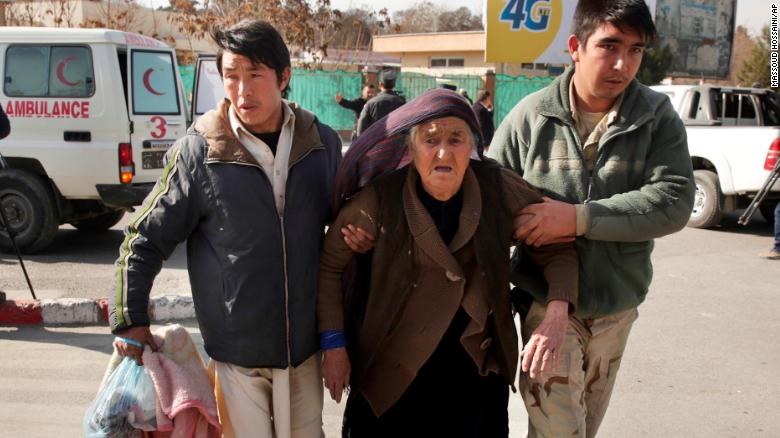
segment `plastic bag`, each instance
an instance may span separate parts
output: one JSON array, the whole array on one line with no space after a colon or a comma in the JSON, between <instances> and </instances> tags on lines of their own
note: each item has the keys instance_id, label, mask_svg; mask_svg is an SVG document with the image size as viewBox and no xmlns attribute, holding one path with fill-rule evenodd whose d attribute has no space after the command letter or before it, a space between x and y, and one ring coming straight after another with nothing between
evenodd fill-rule
<instances>
[{"instance_id":1,"label":"plastic bag","mask_svg":"<svg viewBox=\"0 0 780 438\"><path fill-rule=\"evenodd\" d=\"M148 431L156 431L156 395L153 383L145 368L136 364L133 359L125 357L106 380L93 402L87 410L83 424L86 438L117 438L138 437L142 436L141 430Z\"/></svg>"}]
</instances>

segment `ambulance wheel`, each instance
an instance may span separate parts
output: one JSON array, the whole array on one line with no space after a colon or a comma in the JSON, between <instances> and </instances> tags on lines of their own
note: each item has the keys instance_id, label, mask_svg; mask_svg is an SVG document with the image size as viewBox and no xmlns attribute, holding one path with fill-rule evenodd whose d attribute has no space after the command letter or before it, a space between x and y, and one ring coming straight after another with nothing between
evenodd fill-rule
<instances>
[{"instance_id":1,"label":"ambulance wheel","mask_svg":"<svg viewBox=\"0 0 780 438\"><path fill-rule=\"evenodd\" d=\"M123 210L115 210L90 218L72 222L71 223L74 227L81 231L94 232L108 230L119 222L124 215L125 211Z\"/></svg>"},{"instance_id":2,"label":"ambulance wheel","mask_svg":"<svg viewBox=\"0 0 780 438\"><path fill-rule=\"evenodd\" d=\"M2 207L9 224L0 224L0 250L11 253L13 249L8 231L9 226L14 235L16 245L23 253L35 253L49 245L57 232L59 225L59 220L53 192L46 182L40 177L32 173L16 169L6 169L0 171L0 209Z\"/></svg>"}]
</instances>

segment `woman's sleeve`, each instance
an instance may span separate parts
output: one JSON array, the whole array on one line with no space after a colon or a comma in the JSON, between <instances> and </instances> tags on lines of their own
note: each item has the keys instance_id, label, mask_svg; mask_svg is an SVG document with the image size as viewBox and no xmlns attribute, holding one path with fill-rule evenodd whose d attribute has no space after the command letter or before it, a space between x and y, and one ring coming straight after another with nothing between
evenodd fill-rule
<instances>
[{"instance_id":1,"label":"woman's sleeve","mask_svg":"<svg viewBox=\"0 0 780 438\"><path fill-rule=\"evenodd\" d=\"M336 219L326 234L321 253L319 277L317 311L319 331L323 332L336 330L343 331L344 325L342 276L351 259L353 253L345 242L340 228L350 224L361 228L378 239L376 216L378 209L375 191L369 187L364 189L340 210Z\"/></svg>"},{"instance_id":2,"label":"woman's sleeve","mask_svg":"<svg viewBox=\"0 0 780 438\"><path fill-rule=\"evenodd\" d=\"M547 301L556 300L565 300L569 302L570 313L575 312L578 295L578 285L579 263L574 242L558 244L546 245L538 247L528 246L523 247L532 260L541 270L548 285ZM542 202L541 194L531 185L514 172L503 169L502 176L506 201L513 216L526 206L535 203Z\"/></svg>"}]
</instances>

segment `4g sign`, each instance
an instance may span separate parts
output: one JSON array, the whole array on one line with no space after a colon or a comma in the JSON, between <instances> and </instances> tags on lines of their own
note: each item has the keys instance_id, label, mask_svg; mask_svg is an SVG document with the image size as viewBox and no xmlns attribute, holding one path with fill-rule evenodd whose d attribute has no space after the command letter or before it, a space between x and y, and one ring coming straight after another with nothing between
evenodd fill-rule
<instances>
[{"instance_id":1,"label":"4g sign","mask_svg":"<svg viewBox=\"0 0 780 438\"><path fill-rule=\"evenodd\" d=\"M518 31L525 28L532 32L543 32L547 30L549 24L551 0L509 0L500 15L501 22L510 22L512 31Z\"/></svg>"},{"instance_id":2,"label":"4g sign","mask_svg":"<svg viewBox=\"0 0 780 438\"><path fill-rule=\"evenodd\" d=\"M486 0L487 27L486 32L486 62L534 63L538 62L561 64L570 62L566 49L566 39L568 35L568 27L561 24L570 23L576 5L575 1L551 0Z\"/></svg>"}]
</instances>

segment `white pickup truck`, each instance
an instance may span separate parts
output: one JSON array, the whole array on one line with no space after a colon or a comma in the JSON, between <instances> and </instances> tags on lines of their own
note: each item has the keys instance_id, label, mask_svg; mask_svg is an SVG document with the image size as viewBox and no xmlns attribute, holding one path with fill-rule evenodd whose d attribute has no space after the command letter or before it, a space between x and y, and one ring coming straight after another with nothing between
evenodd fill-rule
<instances>
[{"instance_id":1,"label":"white pickup truck","mask_svg":"<svg viewBox=\"0 0 780 438\"><path fill-rule=\"evenodd\" d=\"M780 156L780 96L768 90L753 88L731 88L708 85L662 85L650 87L668 96L686 126L687 136L697 189L694 207L688 226L703 228L717 226L723 214L747 207L751 200L761 188ZM780 182L772 189L759 208L765 219L771 223L775 206L780 198Z\"/></svg>"}]
</instances>

